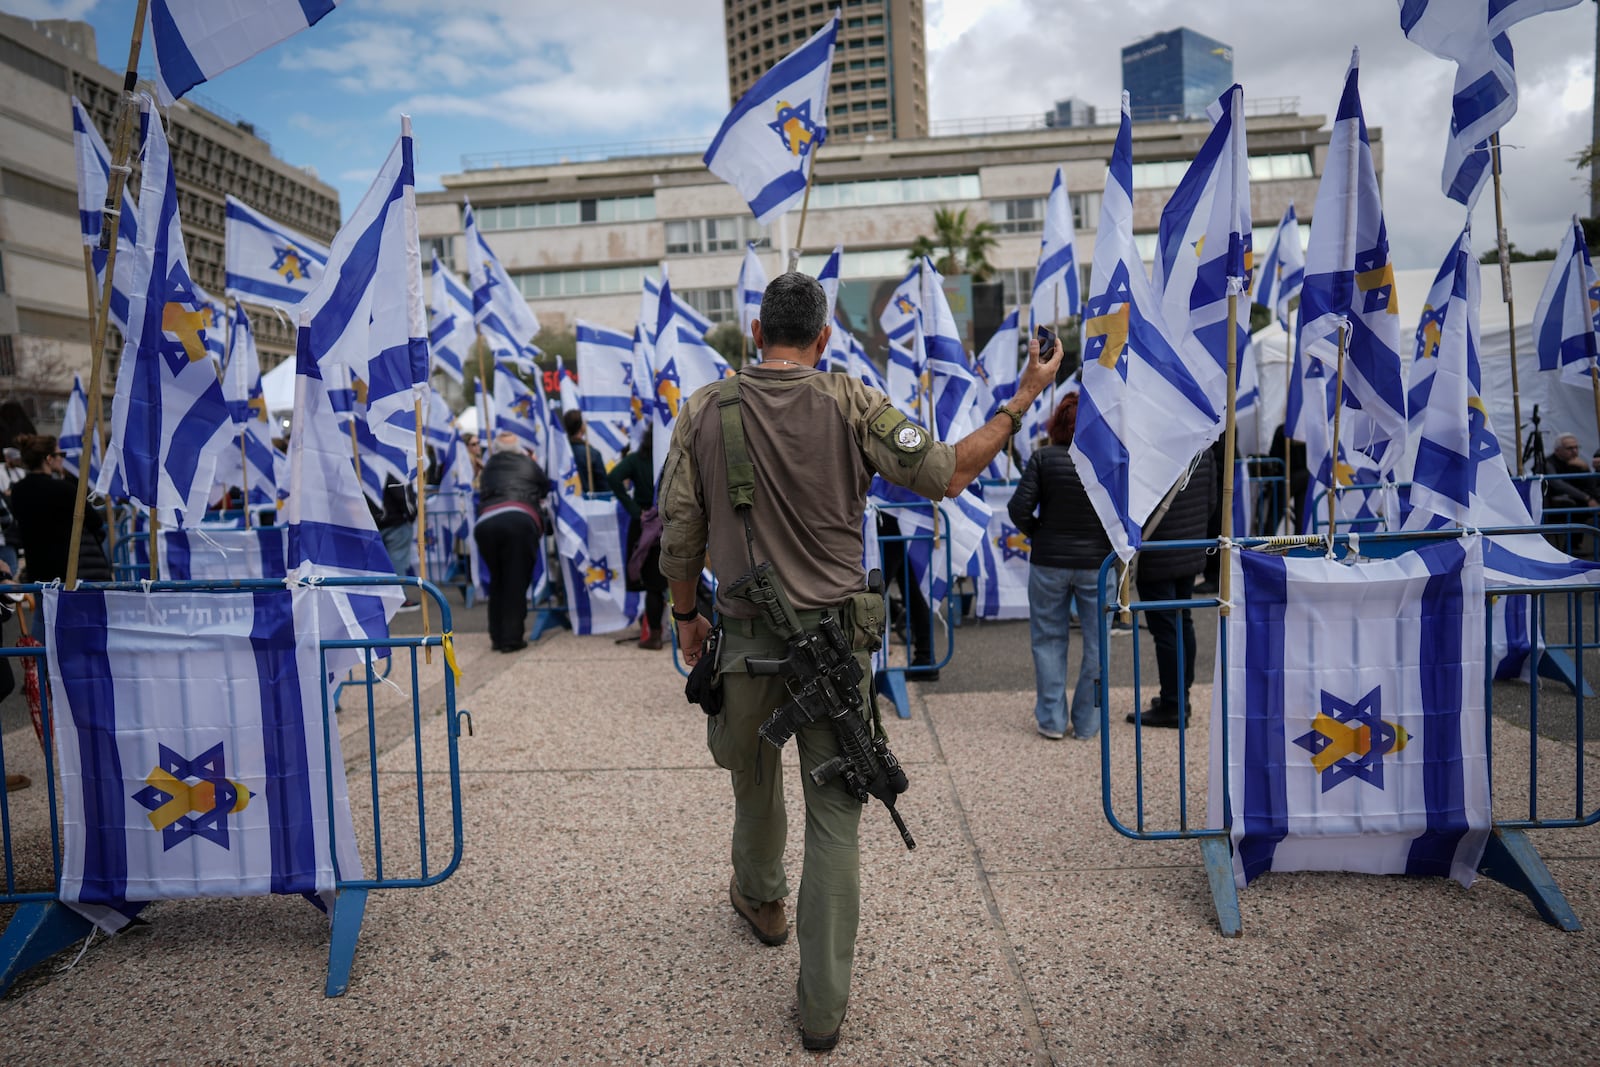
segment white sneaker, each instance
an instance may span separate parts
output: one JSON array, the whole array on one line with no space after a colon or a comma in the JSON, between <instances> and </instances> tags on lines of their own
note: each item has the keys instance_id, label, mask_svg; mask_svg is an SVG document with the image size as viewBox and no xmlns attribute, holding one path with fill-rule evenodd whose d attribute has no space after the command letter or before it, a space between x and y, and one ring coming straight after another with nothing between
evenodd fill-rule
<instances>
[{"instance_id":1,"label":"white sneaker","mask_svg":"<svg viewBox=\"0 0 1600 1067\"><path fill-rule=\"evenodd\" d=\"M421 607L421 600L412 602L403 602L396 610L396 614L419 611Z\"/></svg>"},{"instance_id":2,"label":"white sneaker","mask_svg":"<svg viewBox=\"0 0 1600 1067\"><path fill-rule=\"evenodd\" d=\"M1064 731L1058 731L1047 728L1036 723L1036 729L1040 736L1052 740L1061 740L1066 736Z\"/></svg>"}]
</instances>

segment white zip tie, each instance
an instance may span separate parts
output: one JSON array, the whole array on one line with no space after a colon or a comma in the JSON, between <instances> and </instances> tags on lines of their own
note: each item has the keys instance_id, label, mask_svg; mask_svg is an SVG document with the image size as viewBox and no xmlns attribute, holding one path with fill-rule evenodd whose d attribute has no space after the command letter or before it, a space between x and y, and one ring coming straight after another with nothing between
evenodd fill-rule
<instances>
[{"instance_id":1,"label":"white zip tie","mask_svg":"<svg viewBox=\"0 0 1600 1067\"><path fill-rule=\"evenodd\" d=\"M98 926L91 925L90 932L84 940L78 953L70 962L56 969L58 974L66 974L76 967L86 953L98 930Z\"/></svg>"}]
</instances>

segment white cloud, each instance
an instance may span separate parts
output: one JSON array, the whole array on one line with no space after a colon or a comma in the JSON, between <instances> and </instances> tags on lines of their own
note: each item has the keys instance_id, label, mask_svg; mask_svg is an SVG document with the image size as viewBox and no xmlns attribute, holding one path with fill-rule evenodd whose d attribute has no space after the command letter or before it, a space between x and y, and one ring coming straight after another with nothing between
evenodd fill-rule
<instances>
[{"instance_id":1,"label":"white cloud","mask_svg":"<svg viewBox=\"0 0 1600 1067\"><path fill-rule=\"evenodd\" d=\"M1229 4L1199 6L1175 0L1142 0L1116 5L1061 4L1052 0L1024 0L991 10L970 0L943 0L942 7L956 9L965 29L937 48L944 36L930 28L929 86L932 120L1044 112L1058 99L1072 95L1114 110L1121 90L1120 47L1151 34L1185 26L1233 45L1235 72L1249 98L1298 97L1300 113L1332 116L1352 45L1362 47L1361 92L1368 126L1382 130L1386 216L1397 263L1411 267L1436 266L1461 226L1461 212L1438 188L1455 66L1431 56L1402 37L1392 3L1283 5L1275 0L1235 0ZM1506 157L1507 227L1519 247L1540 247L1553 241L1571 212L1587 213L1587 201L1569 159L1588 142L1595 8L1584 3L1570 10L1538 16L1511 30L1521 83L1521 110L1505 130L1506 143L1522 146ZM1484 196L1477 211L1476 242L1482 249L1493 245L1492 197Z\"/></svg>"}]
</instances>

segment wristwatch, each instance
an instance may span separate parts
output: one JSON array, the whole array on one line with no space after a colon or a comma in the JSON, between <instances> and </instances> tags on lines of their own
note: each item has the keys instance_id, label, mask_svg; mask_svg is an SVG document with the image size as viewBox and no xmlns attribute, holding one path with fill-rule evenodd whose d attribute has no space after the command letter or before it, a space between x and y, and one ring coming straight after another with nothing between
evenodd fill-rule
<instances>
[{"instance_id":1,"label":"wristwatch","mask_svg":"<svg viewBox=\"0 0 1600 1067\"><path fill-rule=\"evenodd\" d=\"M1022 414L1004 405L1000 405L996 412L1005 415L1011 420L1011 428L1009 432L1013 436L1019 432L1022 428L1023 418Z\"/></svg>"}]
</instances>

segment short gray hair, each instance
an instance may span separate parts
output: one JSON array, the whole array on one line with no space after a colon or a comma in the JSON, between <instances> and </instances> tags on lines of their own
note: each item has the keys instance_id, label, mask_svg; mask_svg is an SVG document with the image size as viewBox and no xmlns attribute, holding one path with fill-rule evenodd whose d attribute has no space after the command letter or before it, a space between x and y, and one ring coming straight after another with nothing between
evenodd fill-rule
<instances>
[{"instance_id":1,"label":"short gray hair","mask_svg":"<svg viewBox=\"0 0 1600 1067\"><path fill-rule=\"evenodd\" d=\"M492 438L490 451L492 455L504 452L519 452L523 450L521 442L515 434L509 431L501 431Z\"/></svg>"},{"instance_id":2,"label":"short gray hair","mask_svg":"<svg viewBox=\"0 0 1600 1067\"><path fill-rule=\"evenodd\" d=\"M815 342L826 324L827 310L826 296L819 282L813 277L791 270L776 277L765 287L759 317L764 343L803 349Z\"/></svg>"}]
</instances>

